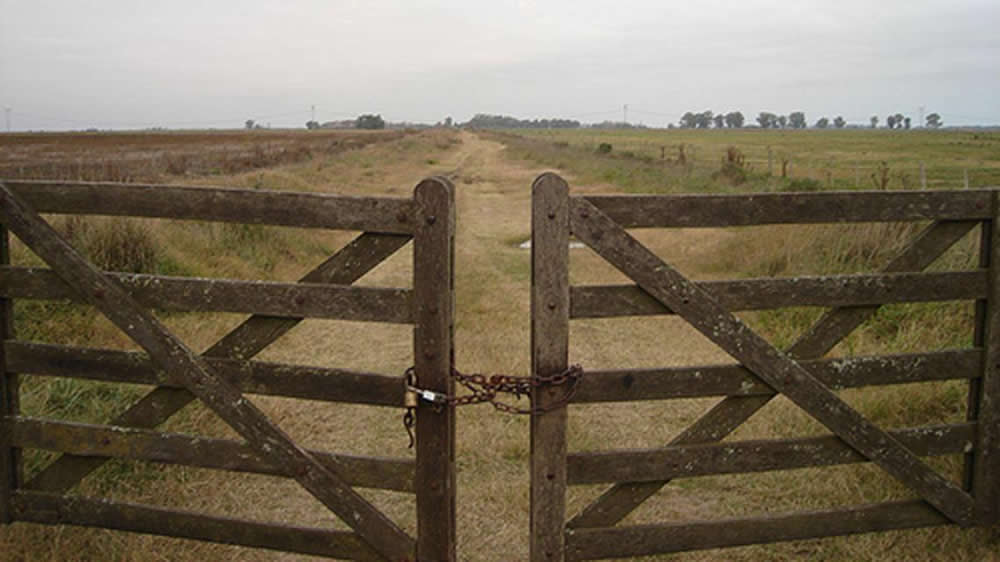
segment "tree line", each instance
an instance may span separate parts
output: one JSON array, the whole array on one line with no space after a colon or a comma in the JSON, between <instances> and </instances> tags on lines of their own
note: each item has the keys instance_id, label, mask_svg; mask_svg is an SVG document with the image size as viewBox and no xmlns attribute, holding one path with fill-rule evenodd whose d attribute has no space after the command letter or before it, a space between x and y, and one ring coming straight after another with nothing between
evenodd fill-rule
<instances>
[{"instance_id":1,"label":"tree line","mask_svg":"<svg viewBox=\"0 0 1000 562\"><path fill-rule=\"evenodd\" d=\"M700 112L685 112L681 117L678 124L681 128L693 128L706 129L714 127L718 129L727 128L742 128L746 121L744 115L738 111L715 114L711 109ZM795 111L785 115L776 114L769 112L760 112L755 120L760 128L781 128L804 129L809 127L805 113L801 111ZM893 129L911 129L912 119L900 113L896 113L888 116L886 120L886 128ZM843 128L847 126L846 120L841 116L837 116L832 120L825 116L820 118L813 124L814 128L824 129L829 128ZM944 124L939 113L932 113L926 116L925 128L939 128ZM869 121L870 128L878 128L879 116L872 116Z\"/></svg>"},{"instance_id":2,"label":"tree line","mask_svg":"<svg viewBox=\"0 0 1000 562\"><path fill-rule=\"evenodd\" d=\"M509 116L501 115L481 114L477 114L471 119L461 126L476 128L531 128L538 129L561 128L578 128L582 125L579 121L568 119L542 119L524 120Z\"/></svg>"},{"instance_id":3,"label":"tree line","mask_svg":"<svg viewBox=\"0 0 1000 562\"><path fill-rule=\"evenodd\" d=\"M578 128L583 126L579 121L570 119L520 119L510 116L479 113L465 123L455 123L450 116L443 123L444 127L458 126L476 128L502 128L511 129L520 128L543 129ZM715 114L711 109L699 112L685 112L677 123L681 128L704 129L743 128L747 122L745 116L739 111ZM761 111L755 119L759 128L770 129L804 129L809 127L805 113L801 111L795 111L785 115ZM311 120L306 123L306 129L354 127L360 129L384 129L388 125L379 114L364 114L351 121L321 123ZM889 129L911 129L913 119L900 113L887 115L885 127ZM846 127L848 122L840 115L831 120L824 116L815 121L811 127L821 129ZM645 128L645 126L622 122L607 121L586 126L593 128ZM925 127L937 129L944 125L939 113L932 113L926 116ZM870 128L877 128L880 121L879 115L872 115L869 120ZM261 128L260 124L248 119L245 124L246 129ZM436 126L443 126L440 121Z\"/></svg>"}]
</instances>

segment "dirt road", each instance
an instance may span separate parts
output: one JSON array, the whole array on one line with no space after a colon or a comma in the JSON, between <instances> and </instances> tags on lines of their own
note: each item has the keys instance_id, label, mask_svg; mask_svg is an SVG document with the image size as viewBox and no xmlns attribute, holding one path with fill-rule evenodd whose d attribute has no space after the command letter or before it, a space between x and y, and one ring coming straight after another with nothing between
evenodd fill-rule
<instances>
[{"instance_id":1,"label":"dirt road","mask_svg":"<svg viewBox=\"0 0 1000 562\"><path fill-rule=\"evenodd\" d=\"M456 362L461 371L527 374L530 366L529 327L530 252L519 245L530 237L530 194L532 180L545 170L506 159L503 145L461 132L461 142L424 169L394 168L390 161L380 170L388 181L415 184L421 175L444 174L456 184L458 228L456 255ZM459 549L464 560L527 559L529 423L527 417L502 414L485 405L460 409L458 421L459 519ZM671 318L637 320L627 319L574 322L571 333L571 361L589 367L618 367L725 361L725 355L681 321ZM260 398L260 403L284 429L306 445L339 452L386 456L410 456L399 410ZM263 355L263 359L362 369L385 373L400 373L410 364L411 333L409 328L346 322L306 321ZM570 420L570 447L577 450L662 445L708 406L696 401L678 402L666 407L663 403L573 407ZM326 510L292 483L265 477L252 477L223 484L231 508L252 513L254 517L296 524L342 526ZM679 231L642 236L647 243L687 273L697 273L697 256L719 245L724 235L710 231ZM571 250L572 281L586 283L609 282L623 278L588 249ZM364 491L367 496L411 533L415 528L411 497L403 494ZM411 258L409 247L361 281L373 285L405 285ZM570 515L601 491L594 487L570 492ZM669 506L651 512L662 520L665 510L699 511L691 501L672 499ZM241 555L262 559L301 560L301 556L244 551ZM610 186L581 186L564 173L574 192L612 192Z\"/></svg>"}]
</instances>

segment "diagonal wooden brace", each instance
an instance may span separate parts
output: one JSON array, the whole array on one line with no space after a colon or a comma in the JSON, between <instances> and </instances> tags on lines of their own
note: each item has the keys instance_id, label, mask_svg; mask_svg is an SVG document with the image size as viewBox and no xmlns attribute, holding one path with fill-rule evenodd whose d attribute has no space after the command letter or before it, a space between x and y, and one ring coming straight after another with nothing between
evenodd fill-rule
<instances>
[{"instance_id":1,"label":"diagonal wooden brace","mask_svg":"<svg viewBox=\"0 0 1000 562\"><path fill-rule=\"evenodd\" d=\"M669 443L669 445L687 445L718 441L724 438L769 403L775 395L765 396L733 396L725 398ZM840 341L869 318L878 310L879 306L836 307L828 311L790 347L787 353L797 359L819 358L828 352ZM669 482L653 482L622 482L614 485L567 523L570 528L604 527L613 526ZM919 271L927 267L949 248L977 225L978 221L940 221L928 226L905 248L883 268L883 272Z\"/></svg>"},{"instance_id":2,"label":"diagonal wooden brace","mask_svg":"<svg viewBox=\"0 0 1000 562\"><path fill-rule=\"evenodd\" d=\"M404 235L363 233L300 279L301 282L351 284L406 244L412 237ZM302 319L252 315L204 352L204 356L246 360L255 356L298 324ZM145 428L157 427L194 400L194 395L184 388L159 387L151 391L114 419L108 425ZM24 485L25 488L50 492L65 492L106 462L105 458L64 454L43 469Z\"/></svg>"},{"instance_id":3,"label":"diagonal wooden brace","mask_svg":"<svg viewBox=\"0 0 1000 562\"><path fill-rule=\"evenodd\" d=\"M287 466L297 482L337 515L377 551L389 559L405 559L413 556L415 541L356 493L341 478L296 444L233 386L213 372L202 360L129 296L127 292L84 259L51 228L34 210L30 208L5 185L0 182L0 216L6 225L65 281L79 290L82 296L146 351L155 363L186 380L188 389L245 439L264 459L277 465Z\"/></svg>"},{"instance_id":4,"label":"diagonal wooden brace","mask_svg":"<svg viewBox=\"0 0 1000 562\"><path fill-rule=\"evenodd\" d=\"M776 391L783 394L829 429L853 448L909 487L953 521L963 526L974 525L973 500L966 492L931 469L896 440L853 409L794 360L771 345L716 302L714 298L652 253L594 205L584 199L572 199L570 217L572 233L633 280L646 292L673 310Z\"/></svg>"}]
</instances>

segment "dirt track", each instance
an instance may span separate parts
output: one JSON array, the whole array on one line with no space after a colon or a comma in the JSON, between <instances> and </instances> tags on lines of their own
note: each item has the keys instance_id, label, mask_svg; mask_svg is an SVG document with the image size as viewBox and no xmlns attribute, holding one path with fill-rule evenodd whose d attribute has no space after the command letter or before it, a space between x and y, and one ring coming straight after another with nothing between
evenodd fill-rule
<instances>
[{"instance_id":1,"label":"dirt track","mask_svg":"<svg viewBox=\"0 0 1000 562\"><path fill-rule=\"evenodd\" d=\"M527 373L529 366L529 323L530 251L517 247L530 236L530 185L541 169L513 163L503 155L503 145L462 132L461 143L435 166L433 172L448 176L455 183L458 206L456 356L461 371ZM488 405L462 409L459 416L459 547L463 560L495 560L498 551L510 560L526 559L528 498L528 419L495 413ZM638 321L624 320L575 322L571 334L571 361L594 367L656 365L727 360L719 350L676 318ZM342 452L388 456L409 456L398 410L324 405L271 399L262 401L286 430L310 445ZM274 360L367 369L398 374L409 364L410 332L408 328L306 321L264 357ZM664 444L679 428L677 423L690 421L705 405L692 403L674 405L669 419L647 407L593 406L574 408L570 425L571 449ZM267 478L255 478L253 485L239 484L233 495L256 516L308 525L336 524L317 503L293 485ZM718 232L688 231L642 237L685 272L692 272L698 253L711 250L721 239ZM608 282L621 277L587 249L573 249L571 255L574 282ZM402 284L411 256L408 248L364 279L365 284ZM397 493L365 493L412 532L413 516L408 498ZM574 192L610 192L609 186L580 186L564 173ZM570 514L595 492L570 494ZM631 427L650 427L645 432L630 431Z\"/></svg>"}]
</instances>

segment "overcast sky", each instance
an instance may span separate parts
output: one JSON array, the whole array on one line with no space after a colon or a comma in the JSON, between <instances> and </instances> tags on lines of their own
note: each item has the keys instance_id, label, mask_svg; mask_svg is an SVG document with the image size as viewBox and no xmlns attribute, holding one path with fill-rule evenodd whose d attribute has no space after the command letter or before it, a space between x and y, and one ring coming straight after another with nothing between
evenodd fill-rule
<instances>
[{"instance_id":1,"label":"overcast sky","mask_svg":"<svg viewBox=\"0 0 1000 562\"><path fill-rule=\"evenodd\" d=\"M435 122L450 116L461 122L480 112L513 115L521 118L566 117L588 122L621 119L624 104L629 104L628 120L658 126L677 121L685 111L742 111L751 121L761 110L784 114L801 109L811 124L819 117L840 115L856 123L898 112L918 118L920 105L941 114L946 125L1000 123L1000 0L985 0L609 1L572 0L356 1L172 0L168 2L62 0L0 0L0 105L9 106L13 130L50 129L173 127L239 127L249 118L279 126L303 126L315 104L317 121L351 118L361 113L381 113L387 120Z\"/></svg>"}]
</instances>

